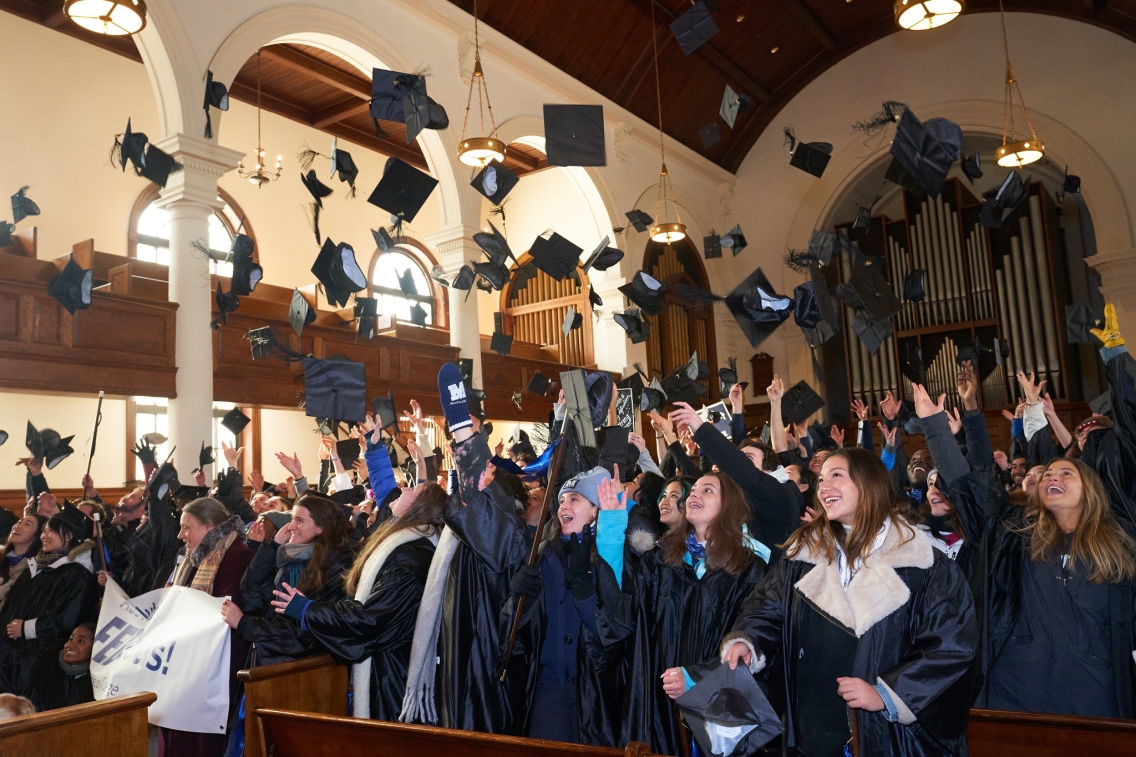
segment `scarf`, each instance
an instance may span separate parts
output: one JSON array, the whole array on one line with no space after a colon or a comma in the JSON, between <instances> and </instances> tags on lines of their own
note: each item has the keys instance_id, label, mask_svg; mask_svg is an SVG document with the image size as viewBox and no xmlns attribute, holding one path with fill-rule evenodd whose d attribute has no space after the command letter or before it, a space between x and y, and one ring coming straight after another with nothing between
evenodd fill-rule
<instances>
[{"instance_id":1,"label":"scarf","mask_svg":"<svg viewBox=\"0 0 1136 757\"><path fill-rule=\"evenodd\" d=\"M80 677L87 674L89 671L90 662L71 664L64 661L64 651L61 649L58 655L58 661L61 669L66 675L74 677Z\"/></svg>"},{"instance_id":2,"label":"scarf","mask_svg":"<svg viewBox=\"0 0 1136 757\"><path fill-rule=\"evenodd\" d=\"M46 567L67 556L68 552L67 549L48 552L42 551L36 555L35 559L38 567L42 568Z\"/></svg>"},{"instance_id":3,"label":"scarf","mask_svg":"<svg viewBox=\"0 0 1136 757\"><path fill-rule=\"evenodd\" d=\"M398 718L400 722L424 721L431 724L437 721L436 705L434 700L435 670L437 663L437 641L440 629L442 601L449 568L460 542L448 527L441 533L430 567L416 622L409 664L403 707Z\"/></svg>"},{"instance_id":4,"label":"scarf","mask_svg":"<svg viewBox=\"0 0 1136 757\"><path fill-rule=\"evenodd\" d=\"M837 541L837 564L843 588L847 590L852 579L862 565L860 558L856 559L854 564L850 565L846 554L841 544ZM882 548L891 526L891 518L886 518L872 544L869 554L875 553ZM846 533L851 530L849 526L844 526Z\"/></svg>"},{"instance_id":5,"label":"scarf","mask_svg":"<svg viewBox=\"0 0 1136 757\"><path fill-rule=\"evenodd\" d=\"M199 544L180 561L175 569L171 585L186 586L211 594L216 573L227 550L237 538L239 532L243 531L243 523L238 516L233 516L227 520L215 525L206 535ZM196 573L190 574L196 567Z\"/></svg>"},{"instance_id":6,"label":"scarf","mask_svg":"<svg viewBox=\"0 0 1136 757\"><path fill-rule=\"evenodd\" d=\"M297 544L285 543L277 548L276 560L277 574L275 584L277 588L281 588L282 583L286 582L295 587L298 583L312 554L313 544Z\"/></svg>"},{"instance_id":7,"label":"scarf","mask_svg":"<svg viewBox=\"0 0 1136 757\"><path fill-rule=\"evenodd\" d=\"M437 545L438 537L416 529L403 529L388 536L368 558L364 564L354 596L356 602L365 603L369 597L377 577L390 554L402 545L424 536ZM353 664L351 674L354 694L352 716L359 718L370 718L370 689L373 658L369 657L359 663Z\"/></svg>"},{"instance_id":8,"label":"scarf","mask_svg":"<svg viewBox=\"0 0 1136 757\"><path fill-rule=\"evenodd\" d=\"M704 576L707 570L706 565L706 545L697 541L695 532L691 530L686 539L687 554L684 559L694 570L696 576L699 580ZM749 535L747 525L742 525L743 543L748 549L768 564L771 556L771 550L765 545Z\"/></svg>"},{"instance_id":9,"label":"scarf","mask_svg":"<svg viewBox=\"0 0 1136 757\"><path fill-rule=\"evenodd\" d=\"M15 552L11 552L6 555L7 562L10 567L14 567L21 561L26 557L26 553L24 554L16 554Z\"/></svg>"}]
</instances>

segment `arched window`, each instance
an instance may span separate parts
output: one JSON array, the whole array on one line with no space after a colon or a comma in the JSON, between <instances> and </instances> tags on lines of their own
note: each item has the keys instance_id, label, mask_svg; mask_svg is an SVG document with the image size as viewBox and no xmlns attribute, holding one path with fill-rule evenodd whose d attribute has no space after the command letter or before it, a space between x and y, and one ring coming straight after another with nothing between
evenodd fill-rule
<instances>
[{"instance_id":1,"label":"arched window","mask_svg":"<svg viewBox=\"0 0 1136 757\"><path fill-rule=\"evenodd\" d=\"M170 212L154 204L160 190L155 184L141 194L132 213L128 242L128 257L169 266L170 261L169 240ZM219 190L219 198L225 205L209 217L208 247L220 254L228 254L237 229L255 239L247 220L242 224L243 213L225 191ZM220 263L210 260L210 272L223 276L232 276L232 263ZM259 257L254 250L254 260Z\"/></svg>"},{"instance_id":2,"label":"arched window","mask_svg":"<svg viewBox=\"0 0 1136 757\"><path fill-rule=\"evenodd\" d=\"M425 324L433 326L443 326L445 305L440 286L428 275L435 262L424 248L412 239L400 237L396 246L387 253L377 249L372 257L369 268L369 294L378 300L378 313L386 315L392 315L402 322L411 322L410 309L416 303L426 312ZM399 276L409 270L416 292L412 294L404 294L399 284Z\"/></svg>"}]
</instances>

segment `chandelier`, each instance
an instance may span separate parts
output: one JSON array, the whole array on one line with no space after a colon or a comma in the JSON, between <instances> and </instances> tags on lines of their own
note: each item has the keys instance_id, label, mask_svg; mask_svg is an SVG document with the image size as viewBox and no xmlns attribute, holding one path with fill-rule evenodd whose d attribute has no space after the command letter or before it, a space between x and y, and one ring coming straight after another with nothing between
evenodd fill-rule
<instances>
[{"instance_id":1,"label":"chandelier","mask_svg":"<svg viewBox=\"0 0 1136 757\"><path fill-rule=\"evenodd\" d=\"M277 156L275 167L275 173L267 173L265 162L265 153L261 145L261 50L257 51L257 144L255 156L256 161L254 169L246 170L243 165L243 161L238 163L236 171L239 177L247 179L258 188L271 181L278 180L282 173L282 155Z\"/></svg>"},{"instance_id":2,"label":"chandelier","mask_svg":"<svg viewBox=\"0 0 1136 757\"><path fill-rule=\"evenodd\" d=\"M650 230L651 240L660 243L671 244L686 238L686 226L682 223L666 164L661 101L661 91L658 60L657 33L655 18L655 2L651 1L651 20L654 69L658 112L661 165L654 222ZM669 221L668 202L673 209L675 217L674 222Z\"/></svg>"},{"instance_id":3,"label":"chandelier","mask_svg":"<svg viewBox=\"0 0 1136 757\"><path fill-rule=\"evenodd\" d=\"M1017 81L1014 76L1009 54L1004 10L1001 0L999 4L1004 48L1006 60L1006 78L1004 96L1004 115L1002 145L995 150L995 158L998 166L1018 168L1034 162L1044 157L1045 149L1043 143L1038 139L1034 129ZM1029 132L1029 138L1019 139L1015 129L1013 98L1015 92L1024 114Z\"/></svg>"},{"instance_id":4,"label":"chandelier","mask_svg":"<svg viewBox=\"0 0 1136 757\"><path fill-rule=\"evenodd\" d=\"M894 7L895 22L901 29L916 31L933 29L944 25L955 19L965 8L963 0L923 0L919 2L912 0L895 0Z\"/></svg>"},{"instance_id":5,"label":"chandelier","mask_svg":"<svg viewBox=\"0 0 1136 757\"><path fill-rule=\"evenodd\" d=\"M78 25L88 30L101 34L114 36L131 35L141 31L146 25L146 3L142 0L67 0L64 7L64 14Z\"/></svg>"},{"instance_id":6,"label":"chandelier","mask_svg":"<svg viewBox=\"0 0 1136 757\"><path fill-rule=\"evenodd\" d=\"M475 58L463 124L462 137L458 147L458 159L464 164L476 167L482 167L493 161L501 161L505 158L506 148L497 135L497 130L480 57L479 31L476 0L474 4ZM468 125L473 95L475 88L478 95L480 130L482 136L466 138L466 130ZM488 109L492 131L489 136L485 136L484 113Z\"/></svg>"}]
</instances>

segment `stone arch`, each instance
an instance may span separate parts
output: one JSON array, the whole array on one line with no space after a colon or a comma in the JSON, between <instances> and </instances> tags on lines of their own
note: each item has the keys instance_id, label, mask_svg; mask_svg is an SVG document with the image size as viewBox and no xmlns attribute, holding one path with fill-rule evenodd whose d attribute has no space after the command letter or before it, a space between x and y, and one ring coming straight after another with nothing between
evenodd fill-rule
<instances>
[{"instance_id":1,"label":"stone arch","mask_svg":"<svg viewBox=\"0 0 1136 757\"><path fill-rule=\"evenodd\" d=\"M204 113L201 108L200 93L204 85L204 71L200 71L192 46L171 0L152 0L147 5L147 23L145 28L133 37L150 79L156 103L161 134L165 138L175 134L201 135L204 129Z\"/></svg>"}]
</instances>

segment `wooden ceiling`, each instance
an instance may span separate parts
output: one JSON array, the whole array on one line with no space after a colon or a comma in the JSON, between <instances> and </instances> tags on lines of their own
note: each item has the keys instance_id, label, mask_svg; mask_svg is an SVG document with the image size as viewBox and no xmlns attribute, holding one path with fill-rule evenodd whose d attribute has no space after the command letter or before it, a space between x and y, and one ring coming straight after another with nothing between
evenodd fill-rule
<instances>
[{"instance_id":1,"label":"wooden ceiling","mask_svg":"<svg viewBox=\"0 0 1136 757\"><path fill-rule=\"evenodd\" d=\"M691 6L691 0L570 0L535 2L531 0L477 0L480 20L651 124L658 122L652 55L651 6L654 2L659 49L664 131L729 171L736 171L755 142L785 104L808 83L852 52L896 31L891 3L880 0L718 0L713 16L720 32L688 57L683 54L667 25ZM378 138L368 114L369 79L333 55L302 45L271 45L262 56L262 101L264 109L425 168L425 160L417 144L406 145L403 125L382 122L385 138ZM1136 42L1136 0L1006 0L1006 9L1067 17L1100 26ZM62 12L63 0L0 0L1 9L140 61L132 39L93 34L68 21ZM753 99L753 107L739 116L732 130L717 114L726 84ZM256 56L247 62L230 87L231 97L254 105L256 101ZM511 144L508 165L521 174L545 167L544 155L533 149ZM717 123L722 140L705 150L698 132L709 123ZM998 0L968 0L965 13L998 12ZM443 103L452 119L460 116L461 103ZM474 0L448 0L471 14ZM797 124L805 140L824 138ZM491 56L484 61L491 88L493 64Z\"/></svg>"}]
</instances>

